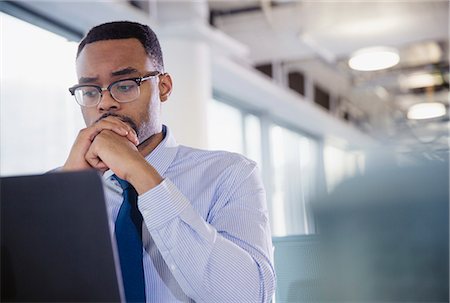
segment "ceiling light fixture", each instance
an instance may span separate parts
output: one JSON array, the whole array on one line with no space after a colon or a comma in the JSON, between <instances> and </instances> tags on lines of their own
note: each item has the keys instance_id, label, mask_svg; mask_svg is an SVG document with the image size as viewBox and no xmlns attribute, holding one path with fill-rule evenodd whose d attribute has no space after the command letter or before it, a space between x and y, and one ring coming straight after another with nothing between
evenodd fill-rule
<instances>
[{"instance_id":1,"label":"ceiling light fixture","mask_svg":"<svg viewBox=\"0 0 450 303\"><path fill-rule=\"evenodd\" d=\"M423 103L419 103L414 105L410 107L407 114L407 118L411 120L419 120L435 118L443 116L446 114L446 109L444 105L444 104L437 102L425 102Z\"/></svg>"},{"instance_id":2,"label":"ceiling light fixture","mask_svg":"<svg viewBox=\"0 0 450 303\"><path fill-rule=\"evenodd\" d=\"M397 50L393 48L385 47L370 47L368 48L364 48L354 52L348 62L349 65L352 69L360 71L372 71L384 69L394 66L399 62L400 58Z\"/></svg>"},{"instance_id":3,"label":"ceiling light fixture","mask_svg":"<svg viewBox=\"0 0 450 303\"><path fill-rule=\"evenodd\" d=\"M440 74L434 73L436 74L426 73L416 73L406 76L401 76L399 79L400 86L405 89L409 89L422 88L441 85L443 84L443 80Z\"/></svg>"}]
</instances>

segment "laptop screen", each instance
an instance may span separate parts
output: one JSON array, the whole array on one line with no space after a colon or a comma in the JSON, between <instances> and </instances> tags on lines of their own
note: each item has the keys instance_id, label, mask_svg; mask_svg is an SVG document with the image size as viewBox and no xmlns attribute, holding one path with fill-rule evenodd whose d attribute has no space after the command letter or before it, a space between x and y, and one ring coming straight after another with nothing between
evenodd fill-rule
<instances>
[{"instance_id":1,"label":"laptop screen","mask_svg":"<svg viewBox=\"0 0 450 303\"><path fill-rule=\"evenodd\" d=\"M35 301L58 302L70 301L85 302L116 302L121 301L122 288L119 279L120 275L114 243L110 234L101 178L96 171L83 171L85 172L56 173L34 176L7 177L0 180L1 212L1 301Z\"/></svg>"}]
</instances>

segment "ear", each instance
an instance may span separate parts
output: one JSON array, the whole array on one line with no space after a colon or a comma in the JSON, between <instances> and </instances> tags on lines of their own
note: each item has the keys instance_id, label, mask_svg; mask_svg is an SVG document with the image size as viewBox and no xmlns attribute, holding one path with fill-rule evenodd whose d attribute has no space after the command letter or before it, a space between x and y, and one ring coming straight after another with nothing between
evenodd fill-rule
<instances>
[{"instance_id":1,"label":"ear","mask_svg":"<svg viewBox=\"0 0 450 303\"><path fill-rule=\"evenodd\" d=\"M166 73L165 73L160 76L159 86L160 98L161 102L163 102L167 101L172 91L172 80L170 74Z\"/></svg>"}]
</instances>

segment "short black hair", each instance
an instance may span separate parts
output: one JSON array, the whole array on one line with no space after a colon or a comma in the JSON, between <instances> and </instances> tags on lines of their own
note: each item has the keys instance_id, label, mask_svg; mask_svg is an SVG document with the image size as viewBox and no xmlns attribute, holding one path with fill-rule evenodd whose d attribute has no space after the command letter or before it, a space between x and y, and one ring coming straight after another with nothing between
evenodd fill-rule
<instances>
[{"instance_id":1,"label":"short black hair","mask_svg":"<svg viewBox=\"0 0 450 303\"><path fill-rule=\"evenodd\" d=\"M87 44L99 41L108 40L122 39L135 38L139 40L143 46L146 52L152 60L157 70L163 72L164 68L162 52L157 36L149 26L134 22L126 21L116 21L101 24L92 28L81 41L78 47L77 58L83 49Z\"/></svg>"}]
</instances>

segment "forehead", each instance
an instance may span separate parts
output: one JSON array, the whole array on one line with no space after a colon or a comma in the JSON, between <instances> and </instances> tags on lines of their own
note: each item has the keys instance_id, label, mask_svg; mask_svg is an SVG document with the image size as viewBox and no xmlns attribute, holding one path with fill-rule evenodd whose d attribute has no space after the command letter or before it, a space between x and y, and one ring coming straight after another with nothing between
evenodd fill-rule
<instances>
[{"instance_id":1,"label":"forehead","mask_svg":"<svg viewBox=\"0 0 450 303\"><path fill-rule=\"evenodd\" d=\"M139 40L132 38L129 39L120 39L99 41L87 44L80 53L76 61L77 74L80 76L94 76L111 73L113 71L128 67L132 67L138 70L155 70L151 60Z\"/></svg>"}]
</instances>

